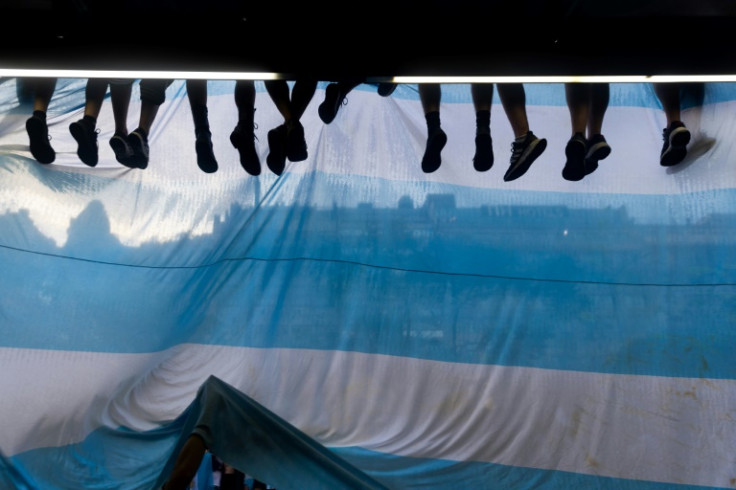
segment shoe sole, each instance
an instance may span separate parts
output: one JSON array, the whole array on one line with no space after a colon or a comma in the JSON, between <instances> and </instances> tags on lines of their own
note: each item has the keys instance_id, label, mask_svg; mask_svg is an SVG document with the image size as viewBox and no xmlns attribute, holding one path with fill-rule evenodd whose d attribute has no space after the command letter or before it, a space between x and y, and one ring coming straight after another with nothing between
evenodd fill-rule
<instances>
[{"instance_id":1,"label":"shoe sole","mask_svg":"<svg viewBox=\"0 0 736 490\"><path fill-rule=\"evenodd\" d=\"M579 181L583 179L586 174L585 171L585 144L579 141L567 145L565 151L567 160L563 169L562 175L565 180L572 181Z\"/></svg>"},{"instance_id":2,"label":"shoe sole","mask_svg":"<svg viewBox=\"0 0 736 490\"><path fill-rule=\"evenodd\" d=\"M514 167L509 169L504 177L504 181L509 182L517 179L523 176L529 169L533 163L544 151L547 145L547 141L544 139L538 139L530 145L530 146L519 159L519 163Z\"/></svg>"},{"instance_id":3,"label":"shoe sole","mask_svg":"<svg viewBox=\"0 0 736 490\"><path fill-rule=\"evenodd\" d=\"M80 123L74 122L69 127L71 134L76 141L78 145L77 155L83 163L91 167L95 167L98 162L98 152L97 143L90 140L87 133Z\"/></svg>"},{"instance_id":4,"label":"shoe sole","mask_svg":"<svg viewBox=\"0 0 736 490\"><path fill-rule=\"evenodd\" d=\"M447 142L447 135L441 129L428 140L426 149L422 161L421 166L424 173L431 173L439 169L441 165L441 152Z\"/></svg>"},{"instance_id":5,"label":"shoe sole","mask_svg":"<svg viewBox=\"0 0 736 490\"><path fill-rule=\"evenodd\" d=\"M55 153L48 140L48 128L39 118L33 117L26 121L26 129L29 137L30 147L30 151L33 157L41 164L51 164L55 159Z\"/></svg>"}]
</instances>

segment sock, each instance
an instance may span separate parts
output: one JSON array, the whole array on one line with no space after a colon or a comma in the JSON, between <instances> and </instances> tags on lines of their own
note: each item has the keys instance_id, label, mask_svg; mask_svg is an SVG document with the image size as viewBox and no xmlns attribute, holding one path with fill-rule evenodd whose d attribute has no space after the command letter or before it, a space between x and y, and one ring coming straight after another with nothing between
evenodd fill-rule
<instances>
[{"instance_id":1,"label":"sock","mask_svg":"<svg viewBox=\"0 0 736 490\"><path fill-rule=\"evenodd\" d=\"M243 109L239 114L238 125L244 130L248 131L254 129L254 114L256 109L253 107L252 111L249 109Z\"/></svg>"},{"instance_id":2,"label":"sock","mask_svg":"<svg viewBox=\"0 0 736 490\"><path fill-rule=\"evenodd\" d=\"M96 126L96 118L92 116L88 115L84 115L83 120L84 122L94 129Z\"/></svg>"},{"instance_id":3,"label":"sock","mask_svg":"<svg viewBox=\"0 0 736 490\"><path fill-rule=\"evenodd\" d=\"M136 132L142 135L147 142L148 135L148 132L142 128L141 127L137 127L133 132Z\"/></svg>"},{"instance_id":4,"label":"sock","mask_svg":"<svg viewBox=\"0 0 736 490\"><path fill-rule=\"evenodd\" d=\"M528 132L524 134L516 138L515 137L515 142L520 143L524 141L529 133L530 132Z\"/></svg>"},{"instance_id":5,"label":"sock","mask_svg":"<svg viewBox=\"0 0 736 490\"><path fill-rule=\"evenodd\" d=\"M439 111L434 111L426 114L425 117L427 124L428 131L431 133L433 131L440 128L440 115Z\"/></svg>"},{"instance_id":6,"label":"sock","mask_svg":"<svg viewBox=\"0 0 736 490\"><path fill-rule=\"evenodd\" d=\"M34 110L33 112L33 116L41 119L44 121L46 121L46 112L44 111L38 110Z\"/></svg>"},{"instance_id":7,"label":"sock","mask_svg":"<svg viewBox=\"0 0 736 490\"><path fill-rule=\"evenodd\" d=\"M490 134L490 110L480 110L476 112L476 134Z\"/></svg>"}]
</instances>

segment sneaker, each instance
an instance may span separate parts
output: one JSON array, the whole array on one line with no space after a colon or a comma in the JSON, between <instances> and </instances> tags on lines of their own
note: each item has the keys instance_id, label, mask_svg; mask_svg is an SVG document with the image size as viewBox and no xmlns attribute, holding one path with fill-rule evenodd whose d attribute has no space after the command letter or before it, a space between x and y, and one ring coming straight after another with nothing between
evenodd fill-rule
<instances>
[{"instance_id":1,"label":"sneaker","mask_svg":"<svg viewBox=\"0 0 736 490\"><path fill-rule=\"evenodd\" d=\"M690 142L691 135L689 131L681 121L673 121L668 128L663 129L663 136L664 144L661 152L660 161L660 166L673 166L683 161L687 154L687 150L686 145Z\"/></svg>"},{"instance_id":2,"label":"sneaker","mask_svg":"<svg viewBox=\"0 0 736 490\"><path fill-rule=\"evenodd\" d=\"M598 167L598 162L606 158L611 152L611 148L602 134L596 134L590 138L587 143L587 150L585 158L585 175L588 175L594 172Z\"/></svg>"},{"instance_id":3,"label":"sneaker","mask_svg":"<svg viewBox=\"0 0 736 490\"><path fill-rule=\"evenodd\" d=\"M330 124L335 118L341 105L345 105L347 101L346 95L340 90L340 86L336 83L329 83L325 90L325 98L318 108L318 113L321 120L326 124Z\"/></svg>"},{"instance_id":4,"label":"sneaker","mask_svg":"<svg viewBox=\"0 0 736 490\"><path fill-rule=\"evenodd\" d=\"M308 157L307 144L305 138L303 125L298 121L287 126L286 141L286 151L287 157L290 161L294 162L305 161Z\"/></svg>"},{"instance_id":5,"label":"sneaker","mask_svg":"<svg viewBox=\"0 0 736 490\"><path fill-rule=\"evenodd\" d=\"M285 169L287 134L287 129L285 123L268 132L269 153L267 157L267 165L272 172L277 175L281 175Z\"/></svg>"},{"instance_id":6,"label":"sneaker","mask_svg":"<svg viewBox=\"0 0 736 490\"><path fill-rule=\"evenodd\" d=\"M494 158L492 146L492 139L490 135L491 134L484 133L475 135L475 145L476 149L473 161L474 167L476 171L483 172L491 169L494 162Z\"/></svg>"},{"instance_id":7,"label":"sneaker","mask_svg":"<svg viewBox=\"0 0 736 490\"><path fill-rule=\"evenodd\" d=\"M202 171L206 173L215 173L218 169L218 164L215 157L211 137L211 133L208 131L202 131L196 135L195 148L197 156L197 164Z\"/></svg>"},{"instance_id":8,"label":"sneaker","mask_svg":"<svg viewBox=\"0 0 736 490\"><path fill-rule=\"evenodd\" d=\"M384 97L388 97L394 92L397 87L396 83L384 82L378 84L377 92L380 96Z\"/></svg>"},{"instance_id":9,"label":"sneaker","mask_svg":"<svg viewBox=\"0 0 736 490\"><path fill-rule=\"evenodd\" d=\"M446 133L439 127L429 134L426 144L425 152L423 156L421 164L422 170L426 173L431 173L439 169L441 162L441 152L447 141Z\"/></svg>"},{"instance_id":10,"label":"sneaker","mask_svg":"<svg viewBox=\"0 0 736 490\"><path fill-rule=\"evenodd\" d=\"M97 137L99 130L92 127L83 119L72 123L69 127L70 132L78 144L77 154L83 163L91 167L95 167L98 162L98 144Z\"/></svg>"},{"instance_id":11,"label":"sneaker","mask_svg":"<svg viewBox=\"0 0 736 490\"><path fill-rule=\"evenodd\" d=\"M504 176L504 181L508 182L519 178L525 174L533 163L544 151L547 145L546 139L538 139L530 130L521 142L512 141L512 155L510 161L510 165Z\"/></svg>"},{"instance_id":12,"label":"sneaker","mask_svg":"<svg viewBox=\"0 0 736 490\"><path fill-rule=\"evenodd\" d=\"M32 155L39 163L46 164L52 163L55 159L55 152L49 142L50 138L46 121L40 117L32 116L26 122L26 127L30 143L30 151Z\"/></svg>"},{"instance_id":13,"label":"sneaker","mask_svg":"<svg viewBox=\"0 0 736 490\"><path fill-rule=\"evenodd\" d=\"M234 148L238 149L241 165L246 172L254 176L260 175L261 171L261 166L258 154L255 147L255 141L256 137L252 130L249 134L238 124L230 135L230 140Z\"/></svg>"},{"instance_id":14,"label":"sneaker","mask_svg":"<svg viewBox=\"0 0 736 490\"><path fill-rule=\"evenodd\" d=\"M136 129L128 135L128 141L133 152L132 157L128 160L133 166L135 168L143 169L147 168L149 159L149 145L145 133Z\"/></svg>"},{"instance_id":15,"label":"sneaker","mask_svg":"<svg viewBox=\"0 0 736 490\"><path fill-rule=\"evenodd\" d=\"M137 168L137 166L132 162L133 150L128 141L127 135L119 133L115 133L109 142L110 145L114 152L117 161L126 166L132 168Z\"/></svg>"},{"instance_id":16,"label":"sneaker","mask_svg":"<svg viewBox=\"0 0 736 490\"><path fill-rule=\"evenodd\" d=\"M582 133L575 133L568 142L565 149L565 154L567 159L564 167L562 171L562 175L565 180L572 181L581 181L585 176L585 165L586 149L587 143Z\"/></svg>"}]
</instances>

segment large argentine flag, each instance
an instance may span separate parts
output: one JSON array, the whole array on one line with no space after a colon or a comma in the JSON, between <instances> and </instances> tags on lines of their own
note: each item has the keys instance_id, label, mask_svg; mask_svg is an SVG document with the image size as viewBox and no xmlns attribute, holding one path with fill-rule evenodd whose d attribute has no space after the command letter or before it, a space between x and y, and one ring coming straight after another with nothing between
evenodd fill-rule
<instances>
[{"instance_id":1,"label":"large argentine flag","mask_svg":"<svg viewBox=\"0 0 736 490\"><path fill-rule=\"evenodd\" d=\"M266 169L267 133L283 121L261 82L256 82L256 143L265 172L254 178L243 171L228 136L237 122L233 81L209 82L208 108L219 171L205 175L196 165L192 117L183 80L172 83L150 134L151 155L148 169L127 169L116 162L108 143L114 129L111 104L106 98L98 121L100 164L91 169L80 162L68 126L83 115L85 80L59 80L48 114L51 143L58 155L54 163L42 166L31 157L24 125L33 107L17 95L15 79L0 82L0 483L2 489L152 489L182 438L181 417L211 375L229 384L387 488L608 489L736 488L736 85L710 84L685 92L682 118L692 133L687 160L672 168L659 166L665 114L648 84L613 84L603 131L613 150L596 171L577 183L561 178L571 123L562 84L526 84L527 112L532 131L549 142L546 150L521 179L504 183L513 135L499 99L494 100L491 119L495 165L486 173L473 170L475 115L468 85L443 85L441 119L448 138L439 171L426 175L419 168L427 133L416 85L400 85L390 98L377 95L375 85L359 85L329 126L316 115L326 84L321 83L303 118L309 155L306 161L289 163L279 178ZM135 84L128 125L135 129L141 104ZM235 447L255 444L238 433L222 433ZM279 477L283 488L301 488L297 473Z\"/></svg>"}]
</instances>

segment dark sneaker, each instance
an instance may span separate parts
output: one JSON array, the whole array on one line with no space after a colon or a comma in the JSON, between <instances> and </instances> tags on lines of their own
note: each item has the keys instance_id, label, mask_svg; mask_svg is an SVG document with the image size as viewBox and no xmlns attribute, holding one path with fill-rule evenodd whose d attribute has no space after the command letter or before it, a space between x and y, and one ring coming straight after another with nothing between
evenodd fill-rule
<instances>
[{"instance_id":1,"label":"dark sneaker","mask_svg":"<svg viewBox=\"0 0 736 490\"><path fill-rule=\"evenodd\" d=\"M30 146L30 151L32 155L39 163L46 164L52 163L55 159L55 152L49 142L50 138L46 121L37 116L33 116L26 121L26 127L29 138Z\"/></svg>"},{"instance_id":2,"label":"dark sneaker","mask_svg":"<svg viewBox=\"0 0 736 490\"><path fill-rule=\"evenodd\" d=\"M318 113L321 120L326 124L330 124L335 118L339 110L340 106L347 103L346 95L340 90L340 86L336 83L330 83L325 90L325 98L318 108Z\"/></svg>"},{"instance_id":3,"label":"dark sneaker","mask_svg":"<svg viewBox=\"0 0 736 490\"><path fill-rule=\"evenodd\" d=\"M126 166L132 168L137 168L137 166L132 162L133 150L128 141L127 135L117 133L110 139L109 143L114 152L117 161Z\"/></svg>"},{"instance_id":4,"label":"dark sneaker","mask_svg":"<svg viewBox=\"0 0 736 490\"><path fill-rule=\"evenodd\" d=\"M281 175L285 168L287 137L287 130L286 125L282 124L268 132L269 153L267 157L267 165L272 172L277 175Z\"/></svg>"},{"instance_id":5,"label":"dark sneaker","mask_svg":"<svg viewBox=\"0 0 736 490\"><path fill-rule=\"evenodd\" d=\"M141 131L135 130L128 135L128 142L133 152L132 156L129 161L134 168L144 169L147 168L149 159L149 146L146 135Z\"/></svg>"},{"instance_id":6,"label":"dark sneaker","mask_svg":"<svg viewBox=\"0 0 736 490\"><path fill-rule=\"evenodd\" d=\"M197 156L197 164L202 171L206 173L215 173L218 169L218 164L215 156L211 139L211 133L208 131L202 131L196 135L195 148Z\"/></svg>"},{"instance_id":7,"label":"dark sneaker","mask_svg":"<svg viewBox=\"0 0 736 490\"><path fill-rule=\"evenodd\" d=\"M98 145L97 136L99 131L94 128L83 119L72 123L69 127L70 132L78 144L77 154L83 163L91 167L95 167L98 162Z\"/></svg>"},{"instance_id":8,"label":"dark sneaker","mask_svg":"<svg viewBox=\"0 0 736 490\"><path fill-rule=\"evenodd\" d=\"M562 171L562 175L565 180L572 181L581 181L585 176L585 160L587 143L582 133L575 133L568 142L565 149L565 154L567 159L564 167Z\"/></svg>"},{"instance_id":9,"label":"dark sneaker","mask_svg":"<svg viewBox=\"0 0 736 490\"><path fill-rule=\"evenodd\" d=\"M661 166L673 166L683 161L687 154L687 150L686 145L690 142L691 135L689 131L681 121L673 121L668 128L663 129L663 134L664 144L661 152L660 161Z\"/></svg>"},{"instance_id":10,"label":"dark sneaker","mask_svg":"<svg viewBox=\"0 0 736 490\"><path fill-rule=\"evenodd\" d=\"M234 148L238 149L241 165L245 171L251 175L256 176L260 175L261 171L261 166L258 154L255 147L255 135L253 131L247 132L238 124L230 135L230 140Z\"/></svg>"},{"instance_id":11,"label":"dark sneaker","mask_svg":"<svg viewBox=\"0 0 736 490\"><path fill-rule=\"evenodd\" d=\"M437 170L441 165L441 152L447 142L447 138L446 134L442 129L438 127L429 134L427 141L424 155L421 162L422 170L426 173L431 173Z\"/></svg>"},{"instance_id":12,"label":"dark sneaker","mask_svg":"<svg viewBox=\"0 0 736 490\"><path fill-rule=\"evenodd\" d=\"M475 146L476 148L473 160L474 167L476 171L483 172L491 169L494 162L494 158L492 146L492 139L490 134L483 133L475 135Z\"/></svg>"},{"instance_id":13,"label":"dark sneaker","mask_svg":"<svg viewBox=\"0 0 736 490\"><path fill-rule=\"evenodd\" d=\"M598 167L598 162L608 157L611 152L611 148L602 134L595 134L587 143L587 150L585 158L585 175L588 175L594 172Z\"/></svg>"},{"instance_id":14,"label":"dark sneaker","mask_svg":"<svg viewBox=\"0 0 736 490\"><path fill-rule=\"evenodd\" d=\"M543 153L547 146L547 142L545 138L540 139L535 136L532 131L529 131L522 142L512 142L512 155L510 161L510 165L504 176L504 181L508 182L519 178L525 174L536 159Z\"/></svg>"},{"instance_id":15,"label":"dark sneaker","mask_svg":"<svg viewBox=\"0 0 736 490\"><path fill-rule=\"evenodd\" d=\"M378 83L377 94L383 97L387 97L391 95L395 90L398 84L388 82Z\"/></svg>"},{"instance_id":16,"label":"dark sneaker","mask_svg":"<svg viewBox=\"0 0 736 490\"><path fill-rule=\"evenodd\" d=\"M290 161L294 162L305 161L308 157L307 144L305 138L303 125L298 121L287 126L287 137L286 147L287 157Z\"/></svg>"}]
</instances>

